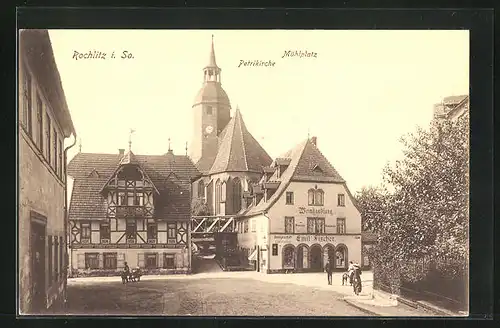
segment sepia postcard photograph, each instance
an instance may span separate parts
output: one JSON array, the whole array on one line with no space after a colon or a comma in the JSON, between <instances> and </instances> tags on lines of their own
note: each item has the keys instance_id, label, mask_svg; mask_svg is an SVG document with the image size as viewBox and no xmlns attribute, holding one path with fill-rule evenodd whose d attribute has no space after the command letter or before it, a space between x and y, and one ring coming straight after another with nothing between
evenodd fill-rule
<instances>
[{"instance_id":1,"label":"sepia postcard photograph","mask_svg":"<svg viewBox=\"0 0 500 328\"><path fill-rule=\"evenodd\" d=\"M278 316L349 317L456 317L469 315L469 30L155 30L23 29L18 33L18 301L18 315L267 317Z\"/></svg>"}]
</instances>

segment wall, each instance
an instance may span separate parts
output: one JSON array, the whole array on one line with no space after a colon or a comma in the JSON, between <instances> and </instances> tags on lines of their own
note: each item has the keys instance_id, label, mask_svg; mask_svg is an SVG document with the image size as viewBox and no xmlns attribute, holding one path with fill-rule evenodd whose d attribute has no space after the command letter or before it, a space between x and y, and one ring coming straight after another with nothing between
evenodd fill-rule
<instances>
[{"instance_id":1,"label":"wall","mask_svg":"<svg viewBox=\"0 0 500 328\"><path fill-rule=\"evenodd\" d=\"M32 299L32 284L30 234L31 210L47 218L46 235L51 236L64 237L64 177L58 177L59 169L55 171L54 166L60 167L61 163L59 157L59 140L64 146L62 131L53 114L49 103L38 85L36 78L33 74L21 56L19 68L19 106L18 110L20 121L23 117L22 109L26 102L23 96L24 73L28 74L32 79L31 88L32 92L29 96L32 104L31 108L32 138L27 133L19 123L18 141L19 153L19 206L18 210L19 248L19 303L21 313L29 313ZM62 297L65 277L54 283L49 287L49 274L46 273L46 298L47 306L50 307L54 301L61 301ZM43 133L44 150L43 155L38 149L39 131L37 123L36 94L38 94L42 103ZM47 113L51 120L51 145L46 145L46 117ZM57 141L58 153L54 154L54 136L53 131L55 127L58 136ZM51 164L44 160L49 146L51 151ZM46 237L45 265L47 271L48 265L47 238ZM57 268L58 264L54 262L52 267ZM61 256L64 262L66 253Z\"/></svg>"},{"instance_id":2,"label":"wall","mask_svg":"<svg viewBox=\"0 0 500 328\"><path fill-rule=\"evenodd\" d=\"M352 202L344 185L331 183L321 183L291 182L290 184L269 211L271 233L285 233L285 216L295 217L295 233L307 233L307 217L325 217L325 233L336 234L337 218L346 218L346 234L361 234L361 215ZM316 186L324 191L324 206L308 206L308 190ZM319 210L323 209L328 213L322 214L315 214L301 213L298 207L304 207L308 209L315 209ZM294 192L294 205L286 205L286 191ZM337 203L337 194L345 194L345 207L339 207Z\"/></svg>"}]
</instances>

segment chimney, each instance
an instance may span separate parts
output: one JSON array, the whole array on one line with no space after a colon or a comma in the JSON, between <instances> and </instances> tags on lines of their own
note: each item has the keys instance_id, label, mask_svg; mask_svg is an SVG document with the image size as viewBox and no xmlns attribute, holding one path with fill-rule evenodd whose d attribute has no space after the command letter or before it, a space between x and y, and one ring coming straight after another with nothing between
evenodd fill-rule
<instances>
[{"instance_id":1,"label":"chimney","mask_svg":"<svg viewBox=\"0 0 500 328\"><path fill-rule=\"evenodd\" d=\"M311 138L311 142L316 146L317 146L317 137L315 136Z\"/></svg>"},{"instance_id":2,"label":"chimney","mask_svg":"<svg viewBox=\"0 0 500 328\"><path fill-rule=\"evenodd\" d=\"M125 149L119 149L119 153L120 155L124 155Z\"/></svg>"}]
</instances>

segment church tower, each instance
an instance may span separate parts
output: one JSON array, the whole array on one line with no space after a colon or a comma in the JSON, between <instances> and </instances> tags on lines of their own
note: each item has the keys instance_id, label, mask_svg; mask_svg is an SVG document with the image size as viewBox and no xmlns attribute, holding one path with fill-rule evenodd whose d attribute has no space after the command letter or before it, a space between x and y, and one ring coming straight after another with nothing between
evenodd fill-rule
<instances>
[{"instance_id":1,"label":"church tower","mask_svg":"<svg viewBox=\"0 0 500 328\"><path fill-rule=\"evenodd\" d=\"M212 39L210 55L208 65L203 70L203 84L195 99L192 107L194 120L193 138L191 144L191 159L203 171L212 164L217 154L218 148L218 137L230 120L230 111L231 107L229 99L226 93L221 86L221 69L217 66L214 48L213 35Z\"/></svg>"}]
</instances>

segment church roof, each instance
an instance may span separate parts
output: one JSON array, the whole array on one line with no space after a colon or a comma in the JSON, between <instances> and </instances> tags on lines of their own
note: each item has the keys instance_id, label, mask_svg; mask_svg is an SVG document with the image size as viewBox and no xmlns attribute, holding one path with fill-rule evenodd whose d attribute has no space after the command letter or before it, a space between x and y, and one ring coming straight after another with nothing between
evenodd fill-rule
<instances>
[{"instance_id":1,"label":"church roof","mask_svg":"<svg viewBox=\"0 0 500 328\"><path fill-rule=\"evenodd\" d=\"M311 140L308 139L303 141L278 158L281 160L286 159L291 159L288 167L279 175L277 170L269 177L268 181L279 182L278 190L266 201L263 199L256 205L248 208L242 215L249 216L261 213L269 209L280 197L287 188L290 183L296 181L303 181L323 183L338 183L345 184L345 181Z\"/></svg>"},{"instance_id":2,"label":"church roof","mask_svg":"<svg viewBox=\"0 0 500 328\"><path fill-rule=\"evenodd\" d=\"M254 138L246 128L239 109L236 109L235 115L229 122L221 135L223 136L220 142L218 151L213 164L209 172L211 174L222 172L232 171L245 172L250 171L260 173L262 172L262 167L268 166L272 162L271 158L258 142Z\"/></svg>"},{"instance_id":3,"label":"church roof","mask_svg":"<svg viewBox=\"0 0 500 328\"><path fill-rule=\"evenodd\" d=\"M209 65L208 63L207 67L214 67L218 68L218 67L216 63L215 52L214 48L213 35L212 36L211 50L210 52Z\"/></svg>"},{"instance_id":4,"label":"church roof","mask_svg":"<svg viewBox=\"0 0 500 328\"><path fill-rule=\"evenodd\" d=\"M159 196L155 201L155 216L164 219L190 219L190 201L191 179L200 174L188 156L174 155L170 153L162 155L139 155L131 154L127 155L98 153L78 153L68 164L68 175L74 179L69 209L69 219L106 219L106 200L101 192L102 188L120 165L132 159L132 163L137 163L146 174L159 192ZM95 170L99 174L92 174Z\"/></svg>"}]
</instances>

